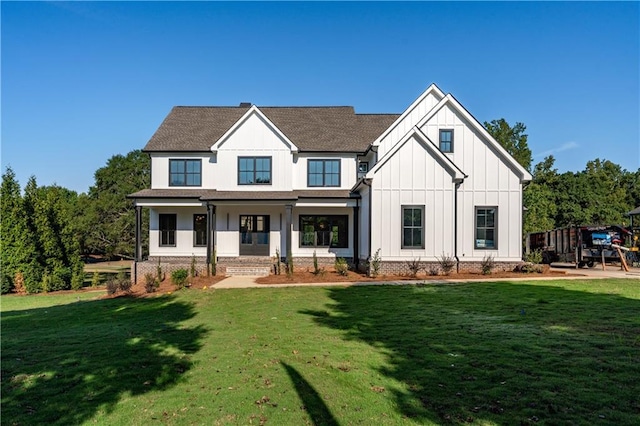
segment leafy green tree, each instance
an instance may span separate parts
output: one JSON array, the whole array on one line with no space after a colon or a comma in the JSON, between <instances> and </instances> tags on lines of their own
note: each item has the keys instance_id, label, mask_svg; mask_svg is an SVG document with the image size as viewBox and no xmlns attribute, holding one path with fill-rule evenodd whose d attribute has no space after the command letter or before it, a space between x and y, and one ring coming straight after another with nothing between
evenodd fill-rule
<instances>
[{"instance_id":1,"label":"leafy green tree","mask_svg":"<svg viewBox=\"0 0 640 426\"><path fill-rule=\"evenodd\" d=\"M95 172L95 182L86 197L79 197L77 208L83 210L76 234L85 250L90 252L103 254L110 258L116 257L133 258L135 251L135 209L131 200L126 198L127 195L149 187L150 183L150 158L139 150L130 151L127 155L115 155L108 160L106 166L99 169ZM148 212L146 211L143 220L143 245L147 246L148 234Z\"/></svg>"},{"instance_id":2,"label":"leafy green tree","mask_svg":"<svg viewBox=\"0 0 640 426\"><path fill-rule=\"evenodd\" d=\"M15 178L15 174L10 167L6 171L2 177L2 183L0 189L0 259L1 265L0 288L2 293L9 293L13 287L13 281L14 275L17 270L16 259L18 241L20 232L18 226L17 219L21 216L21 198L19 185Z\"/></svg>"},{"instance_id":3,"label":"leafy green tree","mask_svg":"<svg viewBox=\"0 0 640 426\"><path fill-rule=\"evenodd\" d=\"M517 122L512 128L504 118L501 118L490 122L484 122L484 126L494 139L498 142L527 170L531 170L532 158L532 153L527 144L528 135L524 134L526 127L523 123Z\"/></svg>"},{"instance_id":4,"label":"leafy green tree","mask_svg":"<svg viewBox=\"0 0 640 426\"><path fill-rule=\"evenodd\" d=\"M47 277L47 291L68 289L73 286L80 287L84 279L83 268L80 256L80 248L74 233L73 223L75 219L73 215L73 206L78 194L74 192L56 185L52 186L38 187L35 178L31 177L25 188L24 201L24 209L27 232L32 236L35 248L30 272L25 275L25 286L28 292L33 293L42 290L43 278Z\"/></svg>"},{"instance_id":5,"label":"leafy green tree","mask_svg":"<svg viewBox=\"0 0 640 426\"><path fill-rule=\"evenodd\" d=\"M534 169L532 182L524 188L523 197L523 203L527 210L524 217L524 233L538 232L548 230L555 228L555 216L557 212L556 197L554 188L558 185L558 177L557 170L553 168L555 159L550 155L540 163L536 165Z\"/></svg>"}]
</instances>

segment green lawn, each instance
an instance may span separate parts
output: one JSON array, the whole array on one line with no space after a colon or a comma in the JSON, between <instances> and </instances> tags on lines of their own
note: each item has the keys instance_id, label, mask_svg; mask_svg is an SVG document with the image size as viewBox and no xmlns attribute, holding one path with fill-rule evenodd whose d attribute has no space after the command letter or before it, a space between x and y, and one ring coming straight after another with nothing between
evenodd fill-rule
<instances>
[{"instance_id":1,"label":"green lawn","mask_svg":"<svg viewBox=\"0 0 640 426\"><path fill-rule=\"evenodd\" d=\"M222 290L188 290L146 299L83 300L96 294L2 297L2 424L167 424L313 425L388 424L593 424L636 425L640 414L640 280L570 280L444 285Z\"/></svg>"}]
</instances>

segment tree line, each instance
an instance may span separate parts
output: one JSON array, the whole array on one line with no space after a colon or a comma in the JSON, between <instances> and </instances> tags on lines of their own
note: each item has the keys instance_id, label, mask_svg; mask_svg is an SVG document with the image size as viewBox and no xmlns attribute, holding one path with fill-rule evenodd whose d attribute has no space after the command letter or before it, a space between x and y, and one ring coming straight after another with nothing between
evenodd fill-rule
<instances>
[{"instance_id":1,"label":"tree line","mask_svg":"<svg viewBox=\"0 0 640 426\"><path fill-rule=\"evenodd\" d=\"M150 187L150 158L139 150L134 150L125 155L114 155L94 175L94 183L87 193L78 193L56 185L38 186L35 177L31 177L22 191L12 169L8 167L2 177L1 193L0 232L1 291L23 290L30 293L76 288L80 288L84 283L83 257L96 254L109 259L119 258L133 259L135 248L135 208L126 195ZM512 127L503 119L483 123L486 129L522 166L532 173L533 179L524 189L523 199L526 210L524 217L524 233L542 231L570 225L628 224L627 212L640 205L640 170L628 171L607 160L596 159L588 162L583 171L559 173L554 167L554 159L552 155L532 167L532 153L528 145L525 125L518 122ZM143 209L143 249L148 248L148 211Z\"/></svg>"},{"instance_id":2,"label":"tree line","mask_svg":"<svg viewBox=\"0 0 640 426\"><path fill-rule=\"evenodd\" d=\"M554 156L548 156L532 168L532 154L527 142L526 127L523 123L517 123L512 127L503 119L483 123L486 129L519 163L531 173L533 178L523 191L523 204L525 208L523 230L525 234L549 230L572 225L626 225L630 222L627 213L640 205L640 168L635 171L627 171L609 160L597 159L587 162L585 169L581 171L560 173L554 168L555 160Z\"/></svg>"},{"instance_id":3,"label":"tree line","mask_svg":"<svg viewBox=\"0 0 640 426\"><path fill-rule=\"evenodd\" d=\"M80 288L84 284L83 257L91 255L99 255L109 259L119 258L133 259L135 247L135 209L132 202L125 196L150 186L150 159L138 149L125 155L116 155L110 158L105 166L97 170L94 175L94 184L87 193L78 193L57 185L38 187L35 176L30 178L22 192L12 168L7 168L3 175L0 190L1 203L0 220L0 260L1 264L0 289L3 294L12 291L33 293ZM143 218L143 246L148 239L148 211Z\"/></svg>"}]
</instances>

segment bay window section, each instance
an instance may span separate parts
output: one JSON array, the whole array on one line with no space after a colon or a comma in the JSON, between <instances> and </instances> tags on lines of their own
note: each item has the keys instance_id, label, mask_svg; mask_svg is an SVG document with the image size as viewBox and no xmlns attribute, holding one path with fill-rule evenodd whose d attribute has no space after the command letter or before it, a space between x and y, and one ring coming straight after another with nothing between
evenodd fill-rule
<instances>
[{"instance_id":1,"label":"bay window section","mask_svg":"<svg viewBox=\"0 0 640 426\"><path fill-rule=\"evenodd\" d=\"M348 248L348 215L300 215L300 247L317 247Z\"/></svg>"}]
</instances>

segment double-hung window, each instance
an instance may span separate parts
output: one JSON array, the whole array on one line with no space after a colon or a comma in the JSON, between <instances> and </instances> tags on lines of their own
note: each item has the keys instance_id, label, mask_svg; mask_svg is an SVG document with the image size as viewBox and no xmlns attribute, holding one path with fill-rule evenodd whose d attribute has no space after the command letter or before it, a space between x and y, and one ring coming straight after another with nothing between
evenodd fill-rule
<instances>
[{"instance_id":1,"label":"double-hung window","mask_svg":"<svg viewBox=\"0 0 640 426\"><path fill-rule=\"evenodd\" d=\"M449 129L439 131L439 147L442 152L449 153L453 153L453 130Z\"/></svg>"},{"instance_id":2,"label":"double-hung window","mask_svg":"<svg viewBox=\"0 0 640 426\"><path fill-rule=\"evenodd\" d=\"M325 159L322 160L308 159L308 187L340 187L340 160L338 159L333 160Z\"/></svg>"},{"instance_id":3,"label":"double-hung window","mask_svg":"<svg viewBox=\"0 0 640 426\"><path fill-rule=\"evenodd\" d=\"M160 247L167 246L171 247L176 246L176 229L177 221L176 214L160 214L159 217L159 243Z\"/></svg>"},{"instance_id":4,"label":"double-hung window","mask_svg":"<svg viewBox=\"0 0 640 426\"><path fill-rule=\"evenodd\" d=\"M193 214L193 225L194 239L193 243L194 247L201 247L207 245L207 214Z\"/></svg>"},{"instance_id":5,"label":"double-hung window","mask_svg":"<svg viewBox=\"0 0 640 426\"><path fill-rule=\"evenodd\" d=\"M348 215L300 215L300 247L317 247L348 248Z\"/></svg>"},{"instance_id":6,"label":"double-hung window","mask_svg":"<svg viewBox=\"0 0 640 426\"><path fill-rule=\"evenodd\" d=\"M475 249L497 249L497 215L498 207L475 207Z\"/></svg>"},{"instance_id":7,"label":"double-hung window","mask_svg":"<svg viewBox=\"0 0 640 426\"><path fill-rule=\"evenodd\" d=\"M425 233L425 229L424 206L402 206L402 243L401 247L404 249L424 249Z\"/></svg>"},{"instance_id":8,"label":"double-hung window","mask_svg":"<svg viewBox=\"0 0 640 426\"><path fill-rule=\"evenodd\" d=\"M267 185L271 184L271 169L272 161L271 157L238 157L238 185Z\"/></svg>"},{"instance_id":9,"label":"double-hung window","mask_svg":"<svg viewBox=\"0 0 640 426\"><path fill-rule=\"evenodd\" d=\"M201 159L169 159L169 186L201 186Z\"/></svg>"}]
</instances>

